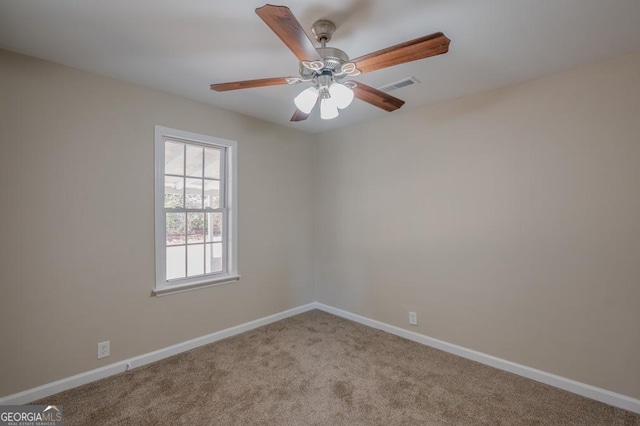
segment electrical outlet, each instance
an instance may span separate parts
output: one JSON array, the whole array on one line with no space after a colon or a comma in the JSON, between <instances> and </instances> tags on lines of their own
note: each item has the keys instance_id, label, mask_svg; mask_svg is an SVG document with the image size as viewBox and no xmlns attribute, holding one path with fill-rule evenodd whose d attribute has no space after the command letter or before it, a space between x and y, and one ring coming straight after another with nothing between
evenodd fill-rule
<instances>
[{"instance_id":1,"label":"electrical outlet","mask_svg":"<svg viewBox=\"0 0 640 426\"><path fill-rule=\"evenodd\" d=\"M106 342L102 342L98 343L98 347L97 358L99 359L107 357L110 355L110 341L104 341Z\"/></svg>"},{"instance_id":2,"label":"electrical outlet","mask_svg":"<svg viewBox=\"0 0 640 426\"><path fill-rule=\"evenodd\" d=\"M415 312L409 312L409 324L412 325L417 326L417 313Z\"/></svg>"}]
</instances>

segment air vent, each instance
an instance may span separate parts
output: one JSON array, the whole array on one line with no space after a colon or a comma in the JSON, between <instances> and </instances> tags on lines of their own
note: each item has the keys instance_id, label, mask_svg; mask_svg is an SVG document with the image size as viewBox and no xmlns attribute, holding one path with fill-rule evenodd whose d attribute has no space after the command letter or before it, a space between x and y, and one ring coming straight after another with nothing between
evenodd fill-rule
<instances>
[{"instance_id":1,"label":"air vent","mask_svg":"<svg viewBox=\"0 0 640 426\"><path fill-rule=\"evenodd\" d=\"M401 88L415 84L420 83L420 81L414 77L412 76L390 84L380 87L379 90L386 92L390 92Z\"/></svg>"}]
</instances>

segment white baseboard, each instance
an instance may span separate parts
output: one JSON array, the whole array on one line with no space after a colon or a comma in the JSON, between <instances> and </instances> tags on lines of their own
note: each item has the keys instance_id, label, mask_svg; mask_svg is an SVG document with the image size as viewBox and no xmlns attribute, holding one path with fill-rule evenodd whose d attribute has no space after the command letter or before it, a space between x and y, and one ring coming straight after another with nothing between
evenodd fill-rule
<instances>
[{"instance_id":1,"label":"white baseboard","mask_svg":"<svg viewBox=\"0 0 640 426\"><path fill-rule=\"evenodd\" d=\"M640 414L640 400L553 374L512 362L417 333L333 307L317 302L313 304L315 308L370 327L382 330L389 333L468 359L558 388L604 403Z\"/></svg>"},{"instance_id":2,"label":"white baseboard","mask_svg":"<svg viewBox=\"0 0 640 426\"><path fill-rule=\"evenodd\" d=\"M86 384L138 367L214 342L293 316L317 308L316 303L310 303L272 315L236 326L152 352L121 361L96 369L7 396L0 398L0 405L15 405L26 404L72 388Z\"/></svg>"},{"instance_id":3,"label":"white baseboard","mask_svg":"<svg viewBox=\"0 0 640 426\"><path fill-rule=\"evenodd\" d=\"M314 309L318 309L428 346L543 383L617 407L640 414L640 400L512 362L443 341L320 303L314 302L285 311L181 343L159 350L118 362L96 369L0 398L0 405L8 405L25 404L79 386L86 384L184 352L214 342Z\"/></svg>"}]
</instances>

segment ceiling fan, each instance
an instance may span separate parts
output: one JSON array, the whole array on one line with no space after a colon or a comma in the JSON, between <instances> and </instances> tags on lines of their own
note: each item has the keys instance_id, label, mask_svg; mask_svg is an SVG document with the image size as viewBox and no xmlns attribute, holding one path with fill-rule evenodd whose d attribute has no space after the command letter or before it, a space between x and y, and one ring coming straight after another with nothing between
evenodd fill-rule
<instances>
[{"instance_id":1,"label":"ceiling fan","mask_svg":"<svg viewBox=\"0 0 640 426\"><path fill-rule=\"evenodd\" d=\"M331 119L338 116L338 109L344 109L350 104L354 97L390 112L400 108L406 102L380 90L352 80L343 81L348 77L354 77L360 74L445 53L448 51L450 41L443 33L439 32L399 44L350 60L347 54L339 49L326 46L336 29L335 23L327 20L316 21L311 27L316 40L322 47L316 48L288 7L268 4L255 10L258 15L287 46L300 61L299 77L279 77L214 84L209 87L217 92L274 85L295 84L309 82L313 85L302 92L293 100L297 108L290 120L295 122L307 119L316 104L320 103L320 114L322 119Z\"/></svg>"}]
</instances>

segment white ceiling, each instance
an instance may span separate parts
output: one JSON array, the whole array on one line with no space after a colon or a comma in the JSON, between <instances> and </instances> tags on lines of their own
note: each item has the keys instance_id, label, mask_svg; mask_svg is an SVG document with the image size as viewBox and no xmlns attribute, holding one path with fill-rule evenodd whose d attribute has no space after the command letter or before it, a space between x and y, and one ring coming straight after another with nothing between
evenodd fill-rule
<instances>
[{"instance_id":1,"label":"white ceiling","mask_svg":"<svg viewBox=\"0 0 640 426\"><path fill-rule=\"evenodd\" d=\"M295 108L292 99L304 86L276 86L219 93L209 90L209 84L239 80L297 75L297 59L253 11L266 0L220 1L216 0L1 0L0 5L0 47L88 71L150 87L309 132L318 132L374 119L389 113L357 100L335 120L321 120L317 113L301 124L288 122ZM407 102L399 112L544 76L589 63L640 50L640 0L290 0L286 3L307 31L314 21L321 18L332 19L339 26L330 45L346 51L352 58L437 31L443 31L452 41L447 54L362 75L355 78L376 88L413 75L422 83L392 92Z\"/></svg>"}]
</instances>

